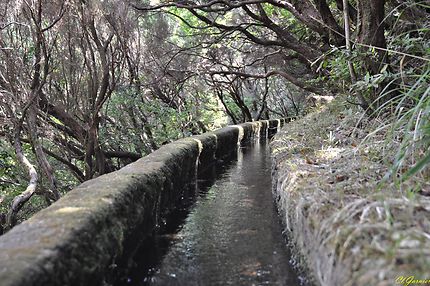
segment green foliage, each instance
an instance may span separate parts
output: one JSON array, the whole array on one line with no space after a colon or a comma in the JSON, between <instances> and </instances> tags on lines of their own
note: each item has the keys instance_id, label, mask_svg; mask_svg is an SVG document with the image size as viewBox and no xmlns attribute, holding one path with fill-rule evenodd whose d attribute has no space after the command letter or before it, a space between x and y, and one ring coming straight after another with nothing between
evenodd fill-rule
<instances>
[{"instance_id":1,"label":"green foliage","mask_svg":"<svg viewBox=\"0 0 430 286\"><path fill-rule=\"evenodd\" d=\"M16 163L13 152L12 148L9 146L7 146L6 142L2 141L0 141L0 180L3 182L14 178L15 176L15 167ZM0 186L0 190L2 191L6 188L6 184L1 184Z\"/></svg>"},{"instance_id":2,"label":"green foliage","mask_svg":"<svg viewBox=\"0 0 430 286\"><path fill-rule=\"evenodd\" d=\"M143 155L151 151L146 148L148 142L142 136L145 123L152 132L153 139L158 146L186 136L201 132L195 122L199 121L210 130L221 127L224 116L223 112L217 107L218 103L213 95L202 92L195 95L196 98L185 97L179 106L170 106L162 101L154 99L152 100L140 93L135 92L133 89L126 89L114 93L105 109L105 114L110 120L103 125L100 131L100 136L106 147L113 149L120 145L122 149L138 153L146 150Z\"/></svg>"},{"instance_id":3,"label":"green foliage","mask_svg":"<svg viewBox=\"0 0 430 286\"><path fill-rule=\"evenodd\" d=\"M362 65L365 60L375 58L379 51L373 48L365 49L356 47L351 53L347 53L343 48L334 48L328 52L319 66L318 70L328 69L331 74L322 76L320 80L324 81L328 80L330 85L345 92L349 90L352 95L360 94L368 101L374 111L373 117L377 117L380 123L376 128L374 134L385 129L389 132L386 140L387 158L387 164L391 165L390 172L385 176L385 180L390 179L400 182L411 180L417 181L430 179L430 74L430 21L411 23L409 18L402 16L406 6L418 4L412 2L387 13L386 21L391 21L392 28L386 31L387 48L385 52L386 62L379 67L379 73L373 74ZM352 64L357 76L357 82L352 82L348 62Z\"/></svg>"},{"instance_id":4,"label":"green foliage","mask_svg":"<svg viewBox=\"0 0 430 286\"><path fill-rule=\"evenodd\" d=\"M22 184L23 169L22 171L20 167L16 161L16 157L13 150L12 146L5 141L1 140L0 143L0 182L1 180L0 189L0 198L3 198L3 201L0 205L0 213L6 213L8 210L9 204L15 196L19 194L25 190L25 184L26 183Z\"/></svg>"},{"instance_id":5,"label":"green foliage","mask_svg":"<svg viewBox=\"0 0 430 286\"><path fill-rule=\"evenodd\" d=\"M408 89L406 93L402 94L396 106L396 120L393 126L393 131L401 134L402 141L399 149L396 155L392 171L394 173L401 172L401 180L407 180L412 176L420 173L430 179L430 174L425 172L430 167L430 64L426 72L418 78L414 85ZM404 107L405 104L413 106L408 109Z\"/></svg>"},{"instance_id":6,"label":"green foliage","mask_svg":"<svg viewBox=\"0 0 430 286\"><path fill-rule=\"evenodd\" d=\"M172 31L171 40L175 43L184 47L189 46L193 46L196 42L188 40L191 38L196 38L195 33L196 29L202 29L207 26L201 21L196 18L190 11L186 9L182 9L175 7L170 7L166 10L170 13L170 24ZM216 30L213 28L205 28L206 33L212 33ZM205 13L202 14L205 15Z\"/></svg>"},{"instance_id":7,"label":"green foliage","mask_svg":"<svg viewBox=\"0 0 430 286\"><path fill-rule=\"evenodd\" d=\"M429 168L430 164L430 55L429 27L430 22L422 23L411 30L402 28L402 22L398 21L395 28L404 31L398 34L394 28L387 37L387 44L392 63L392 67L397 67L398 72L390 75L385 68L382 73L371 78L368 84L372 85L377 76L389 84L381 93L377 100L383 99L384 104L378 108L377 113L384 114L388 112L394 115L382 120L382 125L390 126L390 135L387 140L387 145L391 147L396 140L400 142L394 157L391 169L386 178L390 177L401 182L412 179L417 180L428 180L430 176Z\"/></svg>"},{"instance_id":8,"label":"green foliage","mask_svg":"<svg viewBox=\"0 0 430 286\"><path fill-rule=\"evenodd\" d=\"M348 56L345 50L337 49L339 48L334 48L331 53L330 56L322 61L318 69L326 69L330 70L330 80L334 82L345 81L350 81L350 76L347 64L347 61L353 58L353 56Z\"/></svg>"},{"instance_id":9,"label":"green foliage","mask_svg":"<svg viewBox=\"0 0 430 286\"><path fill-rule=\"evenodd\" d=\"M28 183L28 170L23 168L16 158L16 155L13 146L7 142L2 140L0 143L0 198L4 198L0 206L0 213L7 213L11 202L18 195L25 191ZM22 144L23 152L31 163L34 164L39 174L39 178L37 191L38 191L24 207L20 213L18 219L23 220L29 217L38 210L42 209L46 204L42 192L49 188L48 183L41 173L41 171L37 166L36 159L34 155L30 144ZM72 176L65 166L58 162L50 158L49 157L51 165L55 171L56 178L58 182L59 191L63 194L78 183L76 179Z\"/></svg>"}]
</instances>

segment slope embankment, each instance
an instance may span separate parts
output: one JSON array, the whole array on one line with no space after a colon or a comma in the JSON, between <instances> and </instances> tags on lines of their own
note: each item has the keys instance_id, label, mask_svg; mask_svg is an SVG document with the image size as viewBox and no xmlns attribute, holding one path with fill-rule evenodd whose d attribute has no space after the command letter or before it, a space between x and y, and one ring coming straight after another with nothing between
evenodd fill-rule
<instances>
[{"instance_id":1,"label":"slope embankment","mask_svg":"<svg viewBox=\"0 0 430 286\"><path fill-rule=\"evenodd\" d=\"M367 137L375 129L374 122L361 118L361 112L347 107L340 101L336 101L301 119L287 124L276 136L272 145L274 181L274 194L287 231L304 266L308 268L316 285L332 286L357 285L411 285L430 279L430 198L412 190L418 185L400 188L392 183L383 181L384 174L388 171L389 165L387 159L391 151L386 149L394 143L387 144L384 132Z\"/></svg>"}]
</instances>

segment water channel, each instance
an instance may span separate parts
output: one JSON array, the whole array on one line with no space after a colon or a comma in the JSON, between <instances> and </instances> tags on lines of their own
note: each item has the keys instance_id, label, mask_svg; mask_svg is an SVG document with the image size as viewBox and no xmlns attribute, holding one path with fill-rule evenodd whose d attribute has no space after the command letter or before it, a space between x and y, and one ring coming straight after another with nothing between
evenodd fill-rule
<instances>
[{"instance_id":1,"label":"water channel","mask_svg":"<svg viewBox=\"0 0 430 286\"><path fill-rule=\"evenodd\" d=\"M290 263L290 257L286 247L279 219L276 212L271 193L271 165L269 149L265 140L260 143L256 140L240 148L231 161L217 164L200 176L197 184L198 194L187 206L174 214L165 231L147 241L135 256L133 265L129 268L127 273L115 282L114 286L131 285L179 285L183 286L194 285L282 285L291 286L300 285L300 281Z\"/></svg>"}]
</instances>

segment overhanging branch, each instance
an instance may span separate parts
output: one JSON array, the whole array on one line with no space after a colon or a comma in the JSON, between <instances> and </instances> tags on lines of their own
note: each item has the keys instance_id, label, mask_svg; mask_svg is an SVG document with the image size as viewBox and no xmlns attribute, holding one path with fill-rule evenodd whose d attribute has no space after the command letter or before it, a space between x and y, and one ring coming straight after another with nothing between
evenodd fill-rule
<instances>
[{"instance_id":1,"label":"overhanging branch","mask_svg":"<svg viewBox=\"0 0 430 286\"><path fill-rule=\"evenodd\" d=\"M307 91L318 94L324 94L323 89L314 86L310 86L301 81L295 77L291 75L286 72L277 70L273 70L263 74L254 74L236 71L209 71L210 76L217 75L236 75L237 77L246 78L252 78L263 79L268 78L274 76L280 76L284 78L293 84Z\"/></svg>"}]
</instances>

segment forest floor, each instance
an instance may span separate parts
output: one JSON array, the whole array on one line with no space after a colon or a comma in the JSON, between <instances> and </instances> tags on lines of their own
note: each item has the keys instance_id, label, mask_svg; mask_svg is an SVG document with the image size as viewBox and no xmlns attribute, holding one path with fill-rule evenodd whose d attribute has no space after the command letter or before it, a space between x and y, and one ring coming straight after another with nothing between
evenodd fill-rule
<instances>
[{"instance_id":1,"label":"forest floor","mask_svg":"<svg viewBox=\"0 0 430 286\"><path fill-rule=\"evenodd\" d=\"M389 138L386 130L369 136L379 125L378 119L369 120L362 116L362 112L348 104L341 98L315 110L307 116L284 126L272 142L272 152L274 156L275 186L278 205L290 237L304 265L306 265L317 285L405 285L406 277L415 276L409 279L429 279L430 259L430 198L427 193L430 188L430 183L423 180L411 180L406 183L400 184L383 179L389 169L397 144Z\"/></svg>"}]
</instances>

